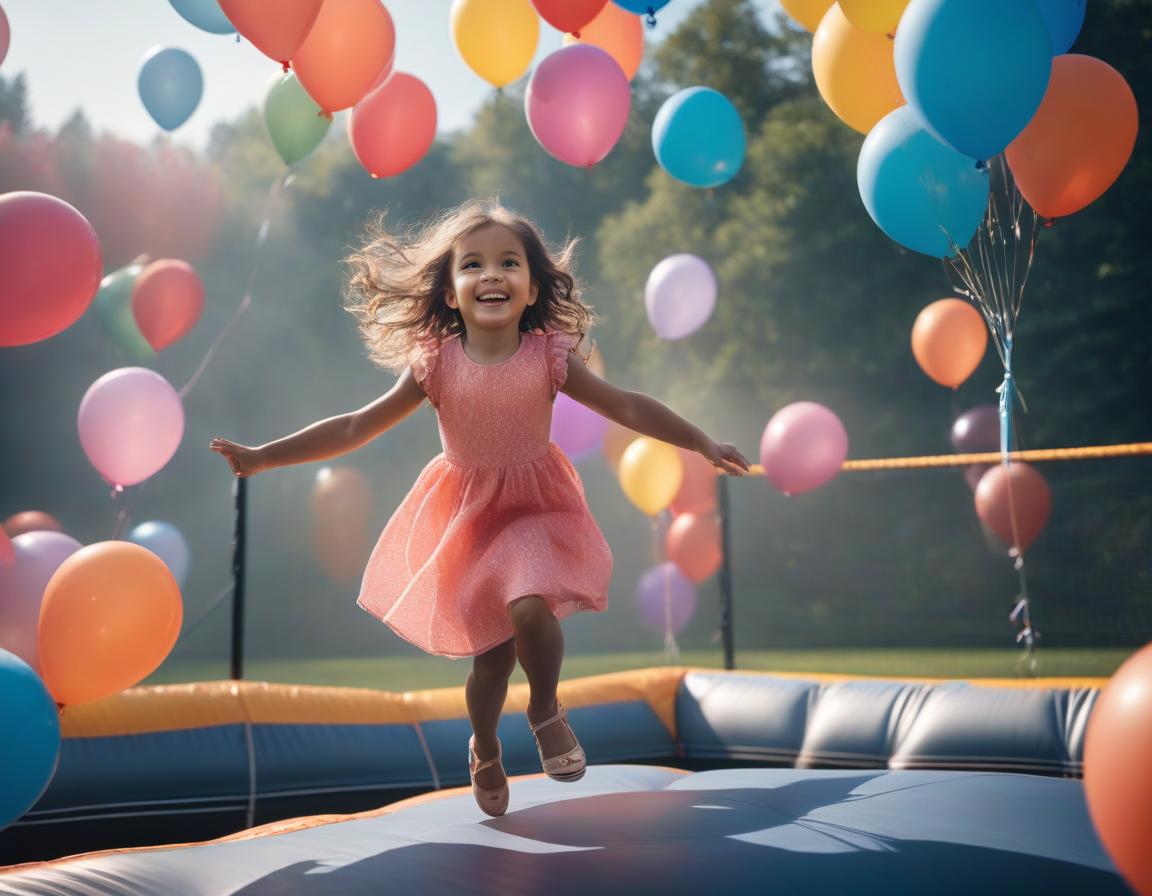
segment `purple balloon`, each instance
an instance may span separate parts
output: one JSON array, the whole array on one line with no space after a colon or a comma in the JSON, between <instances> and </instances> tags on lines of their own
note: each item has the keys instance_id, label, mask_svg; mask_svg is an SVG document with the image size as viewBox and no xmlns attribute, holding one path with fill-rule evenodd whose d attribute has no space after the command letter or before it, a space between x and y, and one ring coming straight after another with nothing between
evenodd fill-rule
<instances>
[{"instance_id":1,"label":"purple balloon","mask_svg":"<svg viewBox=\"0 0 1152 896\"><path fill-rule=\"evenodd\" d=\"M589 167L601 161L612 149L623 132L631 107L631 85L619 64L606 51L589 44L574 44L551 53L534 71L525 94L525 112L531 132L545 150L560 161L576 167Z\"/></svg>"},{"instance_id":2,"label":"purple balloon","mask_svg":"<svg viewBox=\"0 0 1152 896\"><path fill-rule=\"evenodd\" d=\"M60 565L82 547L81 543L66 534L53 531L31 531L11 539L14 552L13 562L0 566L0 647L17 655L39 674L37 633L41 604L46 586Z\"/></svg>"},{"instance_id":3,"label":"purple balloon","mask_svg":"<svg viewBox=\"0 0 1152 896\"><path fill-rule=\"evenodd\" d=\"M786 406L777 412L766 425L760 444L760 456L765 475L783 494L791 495L817 488L838 474L847 455L848 437L844 426L834 413L821 405L811 402L798 402Z\"/></svg>"},{"instance_id":4,"label":"purple balloon","mask_svg":"<svg viewBox=\"0 0 1152 896\"><path fill-rule=\"evenodd\" d=\"M1000 421L998 407L991 405L978 405L961 414L952 425L950 436L951 443L957 453L978 453L1000 451Z\"/></svg>"},{"instance_id":5,"label":"purple balloon","mask_svg":"<svg viewBox=\"0 0 1152 896\"><path fill-rule=\"evenodd\" d=\"M650 568L642 576L637 585L636 597L639 613L644 624L659 631L665 631L670 627L673 634L678 633L691 619L696 609L696 596L694 584L671 562L666 562Z\"/></svg>"},{"instance_id":6,"label":"purple balloon","mask_svg":"<svg viewBox=\"0 0 1152 896\"><path fill-rule=\"evenodd\" d=\"M717 291L716 277L707 262L693 254L677 254L663 259L652 270L646 283L645 304L648 317L656 333L663 339L674 340L682 338L697 330L708 320L715 306Z\"/></svg>"},{"instance_id":7,"label":"purple balloon","mask_svg":"<svg viewBox=\"0 0 1152 896\"><path fill-rule=\"evenodd\" d=\"M184 430L184 411L180 397L163 376L146 368L122 368L103 375L90 386L80 404L77 423L81 445L90 462L104 478L115 485L125 486L136 484L148 478L165 466L179 446Z\"/></svg>"},{"instance_id":8,"label":"purple balloon","mask_svg":"<svg viewBox=\"0 0 1152 896\"><path fill-rule=\"evenodd\" d=\"M554 404L550 436L551 441L561 448L573 464L599 449L610 424L605 418L563 393L558 393Z\"/></svg>"}]
</instances>

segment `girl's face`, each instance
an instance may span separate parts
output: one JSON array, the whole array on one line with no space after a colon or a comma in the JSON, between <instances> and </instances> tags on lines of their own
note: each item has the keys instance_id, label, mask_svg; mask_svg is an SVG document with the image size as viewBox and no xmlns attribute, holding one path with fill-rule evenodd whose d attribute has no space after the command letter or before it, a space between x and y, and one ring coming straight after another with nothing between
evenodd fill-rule
<instances>
[{"instance_id":1,"label":"girl's face","mask_svg":"<svg viewBox=\"0 0 1152 896\"><path fill-rule=\"evenodd\" d=\"M453 251L450 263L450 284L445 297L448 306L459 310L467 326L499 331L510 326L517 327L526 307L536 302L538 287L531 277L524 247L517 235L502 225L492 224L475 231L460 239Z\"/></svg>"}]
</instances>

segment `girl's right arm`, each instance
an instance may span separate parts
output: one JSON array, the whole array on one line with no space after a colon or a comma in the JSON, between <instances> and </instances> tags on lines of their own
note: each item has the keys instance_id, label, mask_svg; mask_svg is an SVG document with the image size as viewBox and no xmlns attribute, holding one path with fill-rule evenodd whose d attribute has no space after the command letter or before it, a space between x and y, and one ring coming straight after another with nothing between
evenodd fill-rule
<instances>
[{"instance_id":1,"label":"girl's right arm","mask_svg":"<svg viewBox=\"0 0 1152 896\"><path fill-rule=\"evenodd\" d=\"M210 448L224 456L235 474L244 477L275 467L328 459L357 449L412 414L426 397L409 367L402 374L391 390L374 402L356 411L317 422L296 433L258 447L249 447L218 438L212 440Z\"/></svg>"}]
</instances>

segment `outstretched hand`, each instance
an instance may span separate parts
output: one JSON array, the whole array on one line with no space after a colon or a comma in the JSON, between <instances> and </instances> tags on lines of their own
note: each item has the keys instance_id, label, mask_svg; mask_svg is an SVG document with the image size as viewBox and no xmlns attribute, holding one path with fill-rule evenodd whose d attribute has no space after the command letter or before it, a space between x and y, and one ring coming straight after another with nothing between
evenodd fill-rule
<instances>
[{"instance_id":1,"label":"outstretched hand","mask_svg":"<svg viewBox=\"0 0 1152 896\"><path fill-rule=\"evenodd\" d=\"M721 472L732 475L741 476L750 471L750 463L733 445L725 443L717 443L710 440L700 450L701 454Z\"/></svg>"},{"instance_id":2,"label":"outstretched hand","mask_svg":"<svg viewBox=\"0 0 1152 896\"><path fill-rule=\"evenodd\" d=\"M234 474L238 477L245 477L253 475L265 468L260 461L260 454L258 449L242 445L217 437L210 442L210 448L224 457L228 462Z\"/></svg>"}]
</instances>

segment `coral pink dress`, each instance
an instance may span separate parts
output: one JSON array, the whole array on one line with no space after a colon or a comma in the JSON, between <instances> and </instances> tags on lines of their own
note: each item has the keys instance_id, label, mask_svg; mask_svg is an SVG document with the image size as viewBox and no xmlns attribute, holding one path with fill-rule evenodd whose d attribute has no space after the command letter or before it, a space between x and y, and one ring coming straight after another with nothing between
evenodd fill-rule
<instances>
[{"instance_id":1,"label":"coral pink dress","mask_svg":"<svg viewBox=\"0 0 1152 896\"><path fill-rule=\"evenodd\" d=\"M443 452L427 465L387 524L367 564L358 604L407 640L432 654L454 657L476 656L509 639L513 633L506 606L520 596L541 595L559 619L578 611L604 611L612 567L612 554L587 506L580 477L560 449L549 441L553 400L566 379L568 353L576 340L565 333L523 331L516 354L497 364L480 364L467 357L458 336L418 349L411 358L412 371L437 412Z\"/></svg>"}]
</instances>

